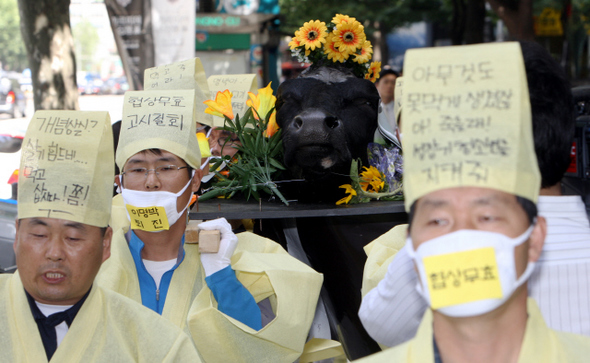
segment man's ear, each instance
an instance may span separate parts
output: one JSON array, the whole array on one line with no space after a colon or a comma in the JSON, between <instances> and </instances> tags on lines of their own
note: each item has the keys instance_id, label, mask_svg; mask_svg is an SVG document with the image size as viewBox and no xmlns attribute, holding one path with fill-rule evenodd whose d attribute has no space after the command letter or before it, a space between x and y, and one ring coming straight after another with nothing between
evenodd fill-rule
<instances>
[{"instance_id":1,"label":"man's ear","mask_svg":"<svg viewBox=\"0 0 590 363\"><path fill-rule=\"evenodd\" d=\"M529 246L528 257L530 262L536 262L539 258L542 252L547 231L547 227L545 218L541 216L537 216L537 220L535 226L529 239Z\"/></svg>"},{"instance_id":2,"label":"man's ear","mask_svg":"<svg viewBox=\"0 0 590 363\"><path fill-rule=\"evenodd\" d=\"M121 188L121 184L120 175L115 175L115 180L114 178L115 185L116 183L118 187Z\"/></svg>"},{"instance_id":3,"label":"man's ear","mask_svg":"<svg viewBox=\"0 0 590 363\"><path fill-rule=\"evenodd\" d=\"M103 257L102 262L106 261L110 256L111 254L111 244L113 232L112 228L109 225L106 230L102 240L103 246Z\"/></svg>"},{"instance_id":4,"label":"man's ear","mask_svg":"<svg viewBox=\"0 0 590 363\"><path fill-rule=\"evenodd\" d=\"M192 192L197 192L200 186L202 177L203 177L203 170L199 169L194 169L195 174L194 175L191 184Z\"/></svg>"}]
</instances>

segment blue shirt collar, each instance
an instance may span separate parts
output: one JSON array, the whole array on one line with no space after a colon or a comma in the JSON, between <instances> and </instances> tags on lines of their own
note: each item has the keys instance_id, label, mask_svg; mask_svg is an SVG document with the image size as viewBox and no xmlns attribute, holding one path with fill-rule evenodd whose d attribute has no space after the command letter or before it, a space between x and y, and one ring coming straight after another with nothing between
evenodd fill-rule
<instances>
[{"instance_id":1,"label":"blue shirt collar","mask_svg":"<svg viewBox=\"0 0 590 363\"><path fill-rule=\"evenodd\" d=\"M134 231L130 229L129 232L130 232L127 236L129 243L129 247L132 254L137 261L142 260L141 256L141 252L145 245L143 241L134 233ZM173 269L173 270L177 268L183 260L184 256L184 246L185 238L183 233L177 257L177 261Z\"/></svg>"}]
</instances>

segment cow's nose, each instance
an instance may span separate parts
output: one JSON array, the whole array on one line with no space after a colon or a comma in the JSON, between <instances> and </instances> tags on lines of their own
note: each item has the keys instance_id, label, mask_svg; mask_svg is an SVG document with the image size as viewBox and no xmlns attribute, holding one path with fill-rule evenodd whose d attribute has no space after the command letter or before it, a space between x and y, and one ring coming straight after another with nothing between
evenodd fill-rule
<instances>
[{"instance_id":1,"label":"cow's nose","mask_svg":"<svg viewBox=\"0 0 590 363\"><path fill-rule=\"evenodd\" d=\"M340 126L340 121L337 117L333 116L327 116L324 120L325 123L328 128L332 129L336 128Z\"/></svg>"},{"instance_id":2,"label":"cow's nose","mask_svg":"<svg viewBox=\"0 0 590 363\"><path fill-rule=\"evenodd\" d=\"M298 130L302 128L303 126L303 118L300 116L296 116L293 121L293 127Z\"/></svg>"},{"instance_id":3,"label":"cow's nose","mask_svg":"<svg viewBox=\"0 0 590 363\"><path fill-rule=\"evenodd\" d=\"M318 118L317 115L308 115L306 116L296 116L294 119L292 124L295 129L298 130L302 129L306 123L314 123L320 121L317 125L321 125L321 118ZM328 129L334 129L340 126L341 122L338 117L329 115L323 117L323 121L325 125Z\"/></svg>"}]
</instances>

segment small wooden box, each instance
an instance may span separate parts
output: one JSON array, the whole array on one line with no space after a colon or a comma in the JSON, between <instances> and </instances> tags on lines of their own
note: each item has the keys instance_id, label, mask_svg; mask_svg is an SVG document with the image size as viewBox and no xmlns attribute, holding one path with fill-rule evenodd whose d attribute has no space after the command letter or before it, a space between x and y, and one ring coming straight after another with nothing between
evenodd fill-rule
<instances>
[{"instance_id":1,"label":"small wooden box","mask_svg":"<svg viewBox=\"0 0 590 363\"><path fill-rule=\"evenodd\" d=\"M191 220L188 224L185 233L185 243L191 244L198 243L199 245L199 253L216 253L219 251L220 239L220 230L202 230L197 227L203 221L195 220Z\"/></svg>"}]
</instances>

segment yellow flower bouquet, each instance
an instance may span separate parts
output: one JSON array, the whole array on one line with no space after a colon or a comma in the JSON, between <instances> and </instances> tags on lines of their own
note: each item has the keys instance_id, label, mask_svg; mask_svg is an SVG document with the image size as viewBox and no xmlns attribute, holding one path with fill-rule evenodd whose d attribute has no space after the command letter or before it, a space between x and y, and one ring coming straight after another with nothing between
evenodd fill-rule
<instances>
[{"instance_id":1,"label":"yellow flower bouquet","mask_svg":"<svg viewBox=\"0 0 590 363\"><path fill-rule=\"evenodd\" d=\"M283 153L283 148L281 140L281 131L276 124L275 97L269 84L266 88L259 89L257 96L249 91L248 109L243 116L233 114L231 102L232 95L229 89L218 93L215 100L209 100L204 102L208 107L205 112L219 117L223 117L225 121L223 129L236 135L240 143L235 146L238 150L236 157L222 156L214 163L211 170L216 172L217 181L199 197L200 201L220 196L231 197L237 192L241 192L247 200L251 197L260 200L260 191L277 197L288 206L287 201L278 189L274 181L285 168L282 163ZM227 163L229 173L225 176L217 170L223 162Z\"/></svg>"},{"instance_id":2,"label":"yellow flower bouquet","mask_svg":"<svg viewBox=\"0 0 590 363\"><path fill-rule=\"evenodd\" d=\"M366 203L372 200L382 200L386 201L403 200L401 173L396 176L397 178L388 178L376 167L372 165L368 167L362 167L363 171L359 173L358 169L361 164L360 160L353 160L351 164L350 174L351 180L351 184L347 184L341 185L347 195L343 198L336 202L337 205L346 204ZM401 156L399 159L401 165ZM390 182L393 179L393 183Z\"/></svg>"},{"instance_id":3,"label":"yellow flower bouquet","mask_svg":"<svg viewBox=\"0 0 590 363\"><path fill-rule=\"evenodd\" d=\"M337 13L329 24L315 20L308 21L297 31L289 44L292 53L300 62L322 64L332 62L351 69L356 76L370 80L374 82L378 79L381 68L381 62L373 62L369 64L373 53L372 43L366 39L363 25L354 18Z\"/></svg>"}]
</instances>

